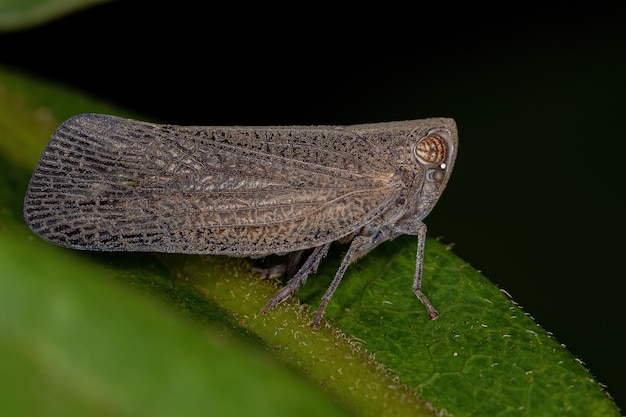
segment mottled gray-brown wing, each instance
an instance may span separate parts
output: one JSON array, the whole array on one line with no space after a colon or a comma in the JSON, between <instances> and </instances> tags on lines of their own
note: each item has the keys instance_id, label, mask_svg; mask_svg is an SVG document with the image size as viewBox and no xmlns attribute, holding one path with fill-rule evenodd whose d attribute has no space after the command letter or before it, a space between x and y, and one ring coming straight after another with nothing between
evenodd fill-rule
<instances>
[{"instance_id":1,"label":"mottled gray-brown wing","mask_svg":"<svg viewBox=\"0 0 626 417\"><path fill-rule=\"evenodd\" d=\"M50 140L31 179L24 206L25 219L33 231L46 240L61 246L89 250L230 254L246 256L288 252L312 247L335 240L356 230L374 219L398 196L401 186L392 179L394 169L377 154L371 143L341 129L297 127L185 127L151 124L102 115L89 114L74 117L60 126Z\"/></svg>"}]
</instances>

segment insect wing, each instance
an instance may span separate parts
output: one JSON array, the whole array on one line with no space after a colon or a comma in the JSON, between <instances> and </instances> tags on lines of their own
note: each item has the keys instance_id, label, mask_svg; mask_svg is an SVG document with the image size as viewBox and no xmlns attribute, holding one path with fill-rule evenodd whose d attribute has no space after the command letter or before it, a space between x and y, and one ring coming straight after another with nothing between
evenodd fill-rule
<instances>
[{"instance_id":1,"label":"insect wing","mask_svg":"<svg viewBox=\"0 0 626 417\"><path fill-rule=\"evenodd\" d=\"M145 251L242 255L260 255L289 252L321 245L351 233L376 218L400 193L403 185L394 178L394 170L370 142L350 132L330 127L268 127L254 128L186 127L150 124L110 116L89 114L77 116L61 125L51 139L31 180L25 201L25 218L31 229L45 239L62 246L80 249L114 251Z\"/></svg>"}]
</instances>

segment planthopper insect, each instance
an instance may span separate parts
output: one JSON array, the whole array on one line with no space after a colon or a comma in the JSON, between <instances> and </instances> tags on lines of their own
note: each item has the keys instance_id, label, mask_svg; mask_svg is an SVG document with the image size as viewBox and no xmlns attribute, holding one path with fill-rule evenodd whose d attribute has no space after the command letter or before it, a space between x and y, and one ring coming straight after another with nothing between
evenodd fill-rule
<instances>
[{"instance_id":1,"label":"planthopper insect","mask_svg":"<svg viewBox=\"0 0 626 417\"><path fill-rule=\"evenodd\" d=\"M24 217L30 228L43 239L63 247L96 251L139 251L259 257L274 254L290 254L285 263L278 267L256 271L267 275L288 274L287 284L265 305L264 313L295 293L326 255L333 241L351 244L314 318L313 325L318 328L324 310L350 264L383 242L404 234L417 235L418 241L413 290L433 320L438 314L421 290L423 255L427 227L422 221L434 207L449 179L457 152L458 142L455 121L446 118L341 126L217 127L161 125L96 114L82 114L67 120L53 134L31 179L24 203Z\"/></svg>"}]
</instances>

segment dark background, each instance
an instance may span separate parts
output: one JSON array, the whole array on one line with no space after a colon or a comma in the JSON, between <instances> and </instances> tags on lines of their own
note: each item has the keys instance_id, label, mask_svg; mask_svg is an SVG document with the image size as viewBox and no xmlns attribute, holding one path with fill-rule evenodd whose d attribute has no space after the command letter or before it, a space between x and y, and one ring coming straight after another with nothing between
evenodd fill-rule
<instances>
[{"instance_id":1,"label":"dark background","mask_svg":"<svg viewBox=\"0 0 626 417\"><path fill-rule=\"evenodd\" d=\"M359 11L285 6L274 10L246 6L191 8L182 3L164 5L136 2L116 2L91 9L34 29L0 35L0 64L78 88L158 121L181 124L346 124L443 116L456 118L460 133L460 149L454 174L438 206L426 220L431 234L455 245L455 252L508 292L526 311L588 365L622 408L626 407L624 345L624 265L625 201L624 178L626 70L626 26L621 13L601 5L539 8L508 6L507 10L414 5L407 9L362 5Z\"/></svg>"}]
</instances>

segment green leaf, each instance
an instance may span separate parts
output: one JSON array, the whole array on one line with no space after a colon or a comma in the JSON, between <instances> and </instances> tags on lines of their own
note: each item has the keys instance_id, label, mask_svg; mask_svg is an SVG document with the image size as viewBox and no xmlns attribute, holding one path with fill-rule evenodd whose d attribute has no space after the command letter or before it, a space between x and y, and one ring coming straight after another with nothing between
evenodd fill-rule
<instances>
[{"instance_id":1,"label":"green leaf","mask_svg":"<svg viewBox=\"0 0 626 417\"><path fill-rule=\"evenodd\" d=\"M21 204L30 174L52 131L62 120L76 113L96 111L127 115L124 111L94 102L78 94L0 69L0 162L4 174L0 183L0 336L4 370L0 374L0 411L4 415L41 415L43 410L53 410L58 414L159 414L191 414L213 409L220 413L341 415L347 411L362 416L446 414L450 415L529 416L579 415L619 416L617 408L583 365L490 282L435 239L427 240L423 289L442 316L431 322L411 290L416 244L415 237L403 237L383 245L351 267L328 307L322 329L314 330L309 324L320 298L333 276L345 247L338 245L295 298L262 316L259 312L279 286L249 274L251 260L221 257L150 254L94 254L51 247L33 236L22 222ZM251 410L244 407L253 402L259 405Z\"/></svg>"},{"instance_id":2,"label":"green leaf","mask_svg":"<svg viewBox=\"0 0 626 417\"><path fill-rule=\"evenodd\" d=\"M403 237L381 249L355 266L343 284L341 300L335 303L328 313L334 324L367 343L366 348L397 376L440 409L445 409L453 415L526 415L530 416L579 415L616 415L615 407L578 360L527 315L506 295L470 266L434 240L427 241L425 259L426 292L441 315L437 320L429 322L410 290L415 244L411 238Z\"/></svg>"},{"instance_id":3,"label":"green leaf","mask_svg":"<svg viewBox=\"0 0 626 417\"><path fill-rule=\"evenodd\" d=\"M279 364L266 353L249 347L208 327L195 326L181 319L172 308L160 304L111 280L111 273L105 268L75 259L71 255L37 242L11 239L1 236L0 249L4 260L0 264L0 302L2 306L0 350L3 355L0 398L3 415L104 415L143 415L158 416L215 414L220 415L346 415L322 393Z\"/></svg>"},{"instance_id":4,"label":"green leaf","mask_svg":"<svg viewBox=\"0 0 626 417\"><path fill-rule=\"evenodd\" d=\"M52 20L59 17L96 4L111 1L109 0L0 0L0 31L6 31L23 29Z\"/></svg>"}]
</instances>

